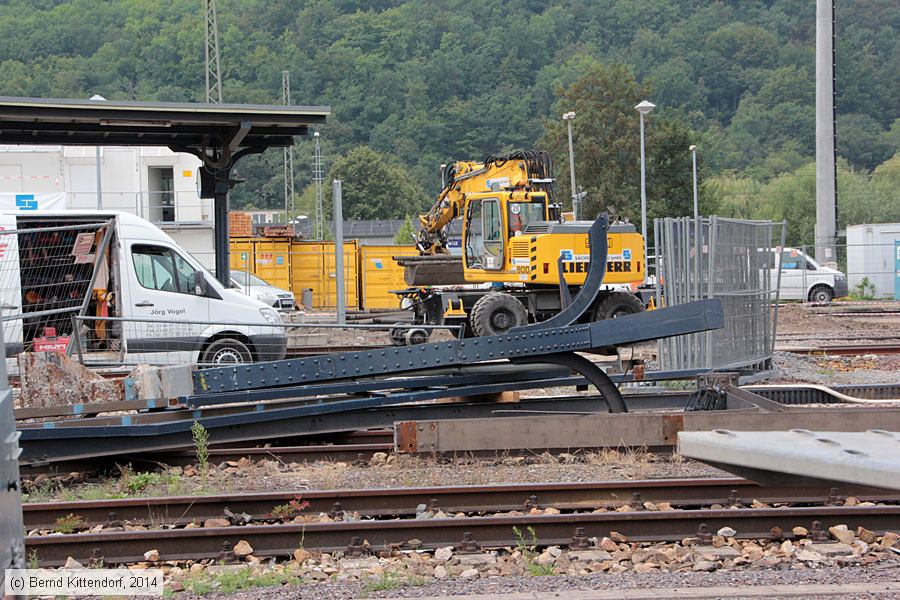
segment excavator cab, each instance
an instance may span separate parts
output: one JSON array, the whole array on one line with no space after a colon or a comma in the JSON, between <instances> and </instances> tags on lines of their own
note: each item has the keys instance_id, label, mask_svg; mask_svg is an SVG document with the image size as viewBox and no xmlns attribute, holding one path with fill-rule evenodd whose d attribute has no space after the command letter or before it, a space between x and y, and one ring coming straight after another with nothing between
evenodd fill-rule
<instances>
[{"instance_id":1,"label":"excavator cab","mask_svg":"<svg viewBox=\"0 0 900 600\"><path fill-rule=\"evenodd\" d=\"M548 206L546 193L502 191L504 192L475 193L467 195L463 228L463 251L468 280L481 281L503 281L509 278L485 277L477 272L515 272L515 266L510 253L511 239L524 234L528 225L538 222L546 222L548 217Z\"/></svg>"}]
</instances>

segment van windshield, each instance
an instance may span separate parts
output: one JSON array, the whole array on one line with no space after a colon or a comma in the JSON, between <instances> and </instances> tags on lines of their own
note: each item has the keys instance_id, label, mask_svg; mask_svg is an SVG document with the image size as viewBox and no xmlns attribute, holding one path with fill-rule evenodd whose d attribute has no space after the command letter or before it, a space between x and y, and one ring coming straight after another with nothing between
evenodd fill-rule
<instances>
[{"instance_id":1,"label":"van windshield","mask_svg":"<svg viewBox=\"0 0 900 600\"><path fill-rule=\"evenodd\" d=\"M798 250L794 249L784 249L781 255L781 266L783 270L817 270L817 265L813 260Z\"/></svg>"}]
</instances>

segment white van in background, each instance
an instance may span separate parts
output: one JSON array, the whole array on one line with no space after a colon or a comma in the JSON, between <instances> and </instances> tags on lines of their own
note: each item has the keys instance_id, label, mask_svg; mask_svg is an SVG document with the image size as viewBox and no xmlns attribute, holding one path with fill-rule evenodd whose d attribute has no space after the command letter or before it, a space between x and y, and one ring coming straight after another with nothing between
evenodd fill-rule
<instances>
[{"instance_id":1,"label":"white van in background","mask_svg":"<svg viewBox=\"0 0 900 600\"><path fill-rule=\"evenodd\" d=\"M797 300L813 302L829 302L833 299L846 296L849 290L845 274L833 268L821 265L802 251L795 248L784 247L780 252L773 250L772 254L776 257L774 266L781 265L781 277L780 298L784 300ZM772 283L773 289L777 282L778 269L772 269Z\"/></svg>"},{"instance_id":2,"label":"white van in background","mask_svg":"<svg viewBox=\"0 0 900 600\"><path fill-rule=\"evenodd\" d=\"M100 320L82 320L78 337L88 363L92 355L114 356L127 364L209 364L222 365L282 359L286 351L286 339L279 314L273 308L236 290L222 286L195 258L186 252L158 227L132 214L114 211L0 211L0 229L18 231L14 234L0 234L0 298L7 357L32 348L50 332L63 337L72 335L72 312L47 314L77 304L90 295L88 317L102 316ZM109 261L96 268L98 277L93 277L96 252L102 236L92 224L113 222L113 236L106 256ZM124 319L120 321L102 321L105 315Z\"/></svg>"}]
</instances>

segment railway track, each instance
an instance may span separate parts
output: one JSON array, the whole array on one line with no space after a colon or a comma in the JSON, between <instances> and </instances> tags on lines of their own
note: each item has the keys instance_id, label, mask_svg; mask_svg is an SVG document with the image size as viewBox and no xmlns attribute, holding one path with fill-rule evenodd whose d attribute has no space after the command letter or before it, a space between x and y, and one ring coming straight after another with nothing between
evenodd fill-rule
<instances>
[{"instance_id":1,"label":"railway track","mask_svg":"<svg viewBox=\"0 0 900 600\"><path fill-rule=\"evenodd\" d=\"M208 449L208 462L213 465L231 461L239 461L244 458L254 461L269 459L289 463L294 462L298 463L320 461L349 462L370 459L377 452L393 452L393 430L370 430L330 436L324 441L311 444L256 447L237 446L215 447ZM74 472L96 472L117 468L117 465L128 463L139 467L143 465L153 469L161 465L172 466L184 466L197 464L196 453L192 450L181 450L169 452L140 455L76 459L69 461L20 465L21 477L32 478L42 474L56 475Z\"/></svg>"},{"instance_id":2,"label":"railway track","mask_svg":"<svg viewBox=\"0 0 900 600\"><path fill-rule=\"evenodd\" d=\"M556 514L512 514L453 518L369 520L169 529L155 529L26 537L26 549L42 567L62 566L70 556L85 563L123 564L143 561L145 552L156 550L162 560L236 560L232 548L241 540L249 542L256 557L287 557L300 546L309 551L364 553L369 549L377 552L398 548L434 549L446 546L456 546L462 549L500 548L515 546L514 528L534 531L537 545L567 545L574 537L585 538L607 536L614 530L635 542L677 541L726 526L734 528L741 539L792 538L792 528L799 525L815 530L843 523L852 531L861 526L878 534L895 528L900 514L900 506L830 506L739 509L560 513Z\"/></svg>"},{"instance_id":3,"label":"railway track","mask_svg":"<svg viewBox=\"0 0 900 600\"><path fill-rule=\"evenodd\" d=\"M614 509L627 505L641 511L645 502L666 502L676 507L689 508L749 505L754 499L764 503L798 505L838 503L847 495L863 501L900 503L900 493L877 488L846 485L841 489L822 485L761 486L751 481L737 478L718 479L682 479L556 483L533 483L481 486L450 486L411 488L288 491L198 496L117 499L113 500L30 503L23 506L24 524L30 530L53 529L59 520L74 514L84 528L118 522L146 526L165 524L170 527L221 517L227 513L240 514L244 522L276 520L277 509L295 500L307 504L303 511L306 515L352 513L362 517L379 519L416 516L418 506L424 505L433 512L484 514L549 507L564 511L591 511L599 508Z\"/></svg>"}]
</instances>

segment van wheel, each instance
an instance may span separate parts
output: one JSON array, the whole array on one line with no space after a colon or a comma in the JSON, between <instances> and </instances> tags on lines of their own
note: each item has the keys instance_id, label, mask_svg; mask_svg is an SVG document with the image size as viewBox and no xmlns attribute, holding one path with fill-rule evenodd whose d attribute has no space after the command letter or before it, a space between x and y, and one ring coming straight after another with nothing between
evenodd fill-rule
<instances>
[{"instance_id":1,"label":"van wheel","mask_svg":"<svg viewBox=\"0 0 900 600\"><path fill-rule=\"evenodd\" d=\"M526 325L528 321L527 309L517 298L507 293L491 292L480 298L474 305L470 315L472 328L479 337L484 336L501 335L513 328Z\"/></svg>"},{"instance_id":2,"label":"van wheel","mask_svg":"<svg viewBox=\"0 0 900 600\"><path fill-rule=\"evenodd\" d=\"M214 366L225 366L238 364L252 363L252 354L247 346L242 342L236 339L230 338L222 338L216 340L207 346L201 356L201 363Z\"/></svg>"},{"instance_id":3,"label":"van wheel","mask_svg":"<svg viewBox=\"0 0 900 600\"><path fill-rule=\"evenodd\" d=\"M817 285L810 291L809 299L811 302L822 303L828 303L833 299L834 295L833 289L825 285Z\"/></svg>"}]
</instances>

